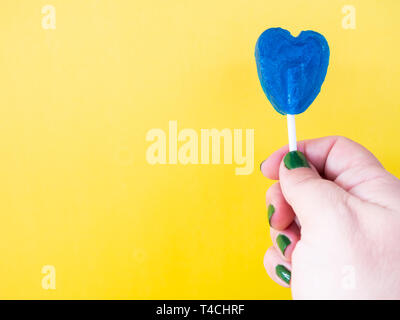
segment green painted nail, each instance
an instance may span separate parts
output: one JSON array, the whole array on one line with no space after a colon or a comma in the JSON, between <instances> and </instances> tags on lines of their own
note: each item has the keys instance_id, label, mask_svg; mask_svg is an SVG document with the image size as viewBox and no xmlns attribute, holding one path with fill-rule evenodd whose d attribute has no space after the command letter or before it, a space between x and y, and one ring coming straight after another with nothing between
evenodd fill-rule
<instances>
[{"instance_id":1,"label":"green painted nail","mask_svg":"<svg viewBox=\"0 0 400 320\"><path fill-rule=\"evenodd\" d=\"M304 155L304 154L299 151L292 151L288 153L287 153L285 157L284 158L284 163L287 169L291 170L292 169L303 167L307 167L310 168L310 166L307 160Z\"/></svg>"},{"instance_id":2,"label":"green painted nail","mask_svg":"<svg viewBox=\"0 0 400 320\"><path fill-rule=\"evenodd\" d=\"M273 205L271 203L268 207L268 219L270 226L271 224L271 219L274 213L275 213L275 209Z\"/></svg>"},{"instance_id":3,"label":"green painted nail","mask_svg":"<svg viewBox=\"0 0 400 320\"><path fill-rule=\"evenodd\" d=\"M277 276L281 279L286 283L289 285L290 283L291 277L291 273L285 266L281 265L277 265L275 269L276 271Z\"/></svg>"},{"instance_id":4,"label":"green painted nail","mask_svg":"<svg viewBox=\"0 0 400 320\"><path fill-rule=\"evenodd\" d=\"M276 239L276 242L278 246L282 253L283 254L284 254L286 249L291 243L290 239L286 236L282 234L279 234Z\"/></svg>"}]
</instances>

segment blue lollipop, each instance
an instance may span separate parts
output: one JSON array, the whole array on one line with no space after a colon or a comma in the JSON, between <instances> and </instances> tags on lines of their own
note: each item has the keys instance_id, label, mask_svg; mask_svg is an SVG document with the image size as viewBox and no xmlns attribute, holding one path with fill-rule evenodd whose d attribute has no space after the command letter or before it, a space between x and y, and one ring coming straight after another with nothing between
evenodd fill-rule
<instances>
[{"instance_id":1,"label":"blue lollipop","mask_svg":"<svg viewBox=\"0 0 400 320\"><path fill-rule=\"evenodd\" d=\"M329 57L330 53L328 44L325 38L319 33L312 31L302 31L297 37L293 37L289 31L279 28L271 28L264 31L258 39L255 50L255 55L259 79L264 92L276 111L287 116L289 136L289 150L294 152L297 148L294 115L304 112L316 98L320 91L326 75L329 62Z\"/></svg>"}]
</instances>

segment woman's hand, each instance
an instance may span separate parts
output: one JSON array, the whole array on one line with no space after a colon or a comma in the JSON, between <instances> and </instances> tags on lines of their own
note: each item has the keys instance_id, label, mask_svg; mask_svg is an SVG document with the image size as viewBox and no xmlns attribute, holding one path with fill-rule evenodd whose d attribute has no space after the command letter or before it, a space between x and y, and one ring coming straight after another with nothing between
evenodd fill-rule
<instances>
[{"instance_id":1,"label":"woman's hand","mask_svg":"<svg viewBox=\"0 0 400 320\"><path fill-rule=\"evenodd\" d=\"M300 142L298 146L300 152L288 152L287 146L278 150L262 163L261 171L268 178L278 181L267 192L267 203L273 246L265 253L264 264L269 276L280 285L291 287L293 298L298 299L400 299L400 180L385 170L378 160L370 152L360 145L344 137L327 137Z\"/></svg>"}]
</instances>

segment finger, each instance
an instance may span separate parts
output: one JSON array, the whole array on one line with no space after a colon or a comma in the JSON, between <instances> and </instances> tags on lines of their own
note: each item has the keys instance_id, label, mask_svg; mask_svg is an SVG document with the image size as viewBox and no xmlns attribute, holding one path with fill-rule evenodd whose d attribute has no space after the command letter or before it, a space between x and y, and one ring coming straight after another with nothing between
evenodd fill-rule
<instances>
[{"instance_id":1,"label":"finger","mask_svg":"<svg viewBox=\"0 0 400 320\"><path fill-rule=\"evenodd\" d=\"M287 261L291 261L292 253L297 243L300 239L300 232L299 228L296 223L292 223L288 228L282 231L274 230L276 229L271 228L270 233L274 246L278 251L282 258Z\"/></svg>"},{"instance_id":2,"label":"finger","mask_svg":"<svg viewBox=\"0 0 400 320\"><path fill-rule=\"evenodd\" d=\"M348 193L333 182L328 180L322 179L316 169L311 166L303 154L298 151L294 151L288 153L280 164L279 173L282 192L286 200L296 213L302 227L315 224L317 222L326 224L331 222L329 215L336 219L338 218L336 212L348 212L346 207L350 195Z\"/></svg>"},{"instance_id":3,"label":"finger","mask_svg":"<svg viewBox=\"0 0 400 320\"><path fill-rule=\"evenodd\" d=\"M264 257L264 266L270 278L280 285L284 287L290 287L291 275L291 264L288 262L283 260L276 249L275 247L270 247L267 251Z\"/></svg>"},{"instance_id":4,"label":"finger","mask_svg":"<svg viewBox=\"0 0 400 320\"><path fill-rule=\"evenodd\" d=\"M287 228L293 221L295 215L293 210L284 198L279 182L272 185L267 191L266 196L266 200L268 211L268 217L270 226L278 230L283 230Z\"/></svg>"},{"instance_id":5,"label":"finger","mask_svg":"<svg viewBox=\"0 0 400 320\"><path fill-rule=\"evenodd\" d=\"M338 136L331 136L322 138L300 141L298 143L298 148L315 167L321 175L330 180L335 180L341 174L350 168L356 166L373 166L382 168L382 166L372 153L358 143L346 138ZM281 161L288 151L288 146L285 146L275 152L261 164L261 172L268 178L275 180L279 179L279 169Z\"/></svg>"}]
</instances>

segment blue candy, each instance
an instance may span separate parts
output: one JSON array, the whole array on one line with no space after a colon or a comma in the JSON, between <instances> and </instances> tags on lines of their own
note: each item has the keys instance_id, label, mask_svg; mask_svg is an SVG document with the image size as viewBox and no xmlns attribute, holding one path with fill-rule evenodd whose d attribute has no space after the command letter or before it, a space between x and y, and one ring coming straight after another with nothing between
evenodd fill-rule
<instances>
[{"instance_id":1,"label":"blue candy","mask_svg":"<svg viewBox=\"0 0 400 320\"><path fill-rule=\"evenodd\" d=\"M269 100L275 109L282 114L298 114L304 112L311 104L319 93L325 78L329 62L329 57L330 53L328 44L325 38L319 33L312 31L302 31L298 37L293 37L289 31L279 28L271 28L263 32L256 43L255 53L258 75L263 89Z\"/></svg>"}]
</instances>

